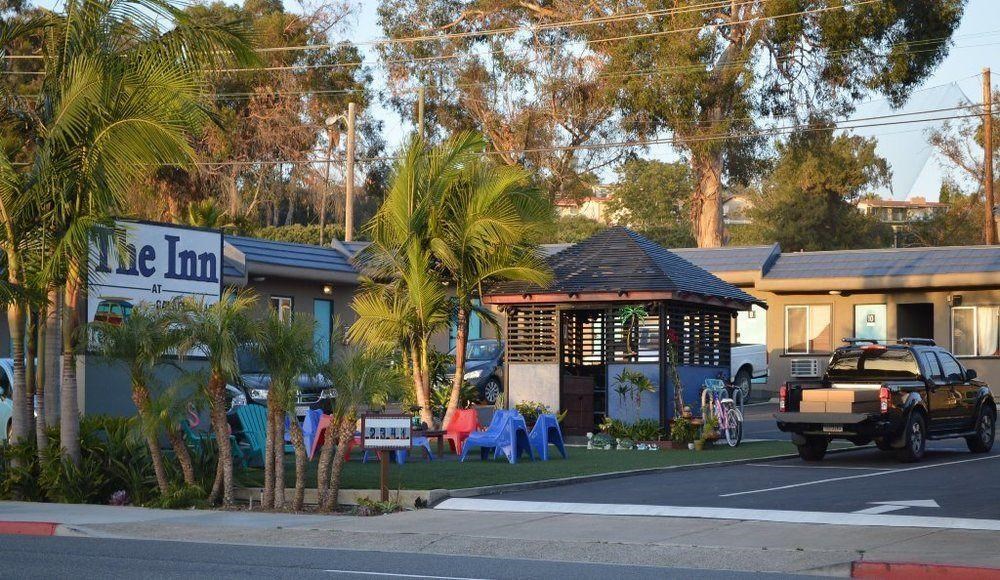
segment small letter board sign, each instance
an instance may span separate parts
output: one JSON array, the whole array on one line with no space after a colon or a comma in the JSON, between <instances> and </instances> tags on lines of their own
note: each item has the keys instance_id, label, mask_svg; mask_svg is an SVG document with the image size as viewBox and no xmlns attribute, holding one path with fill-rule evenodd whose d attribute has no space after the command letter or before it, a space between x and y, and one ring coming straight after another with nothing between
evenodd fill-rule
<instances>
[{"instance_id":1,"label":"small letter board sign","mask_svg":"<svg viewBox=\"0 0 1000 580\"><path fill-rule=\"evenodd\" d=\"M362 416L361 432L362 436L362 446L366 449L408 449L411 445L411 415L385 415L367 414Z\"/></svg>"}]
</instances>

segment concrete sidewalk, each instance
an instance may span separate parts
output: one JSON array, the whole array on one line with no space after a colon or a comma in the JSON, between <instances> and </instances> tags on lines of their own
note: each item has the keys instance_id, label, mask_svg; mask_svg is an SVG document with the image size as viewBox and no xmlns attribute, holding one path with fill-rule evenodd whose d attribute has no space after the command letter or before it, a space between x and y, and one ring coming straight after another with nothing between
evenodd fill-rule
<instances>
[{"instance_id":1,"label":"concrete sidewalk","mask_svg":"<svg viewBox=\"0 0 1000 580\"><path fill-rule=\"evenodd\" d=\"M850 526L626 516L486 513L454 511L422 510L375 517L275 514L240 511L163 510L101 506L0 502L0 522L58 522L57 534L112 538L151 539L268 546L357 549L431 554L501 556L514 558L765 572L792 572L847 576L854 561L943 563L1000 568L1000 536L995 532L898 528L871 528Z\"/></svg>"}]
</instances>

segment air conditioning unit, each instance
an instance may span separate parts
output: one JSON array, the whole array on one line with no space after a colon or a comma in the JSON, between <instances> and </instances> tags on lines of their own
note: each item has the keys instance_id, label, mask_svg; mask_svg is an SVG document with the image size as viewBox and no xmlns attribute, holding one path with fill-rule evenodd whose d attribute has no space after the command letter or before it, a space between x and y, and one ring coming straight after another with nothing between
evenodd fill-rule
<instances>
[{"instance_id":1,"label":"air conditioning unit","mask_svg":"<svg viewBox=\"0 0 1000 580\"><path fill-rule=\"evenodd\" d=\"M790 376L793 378L816 378L820 376L819 364L819 360L814 358L809 358L805 359L792 359L790 362Z\"/></svg>"}]
</instances>

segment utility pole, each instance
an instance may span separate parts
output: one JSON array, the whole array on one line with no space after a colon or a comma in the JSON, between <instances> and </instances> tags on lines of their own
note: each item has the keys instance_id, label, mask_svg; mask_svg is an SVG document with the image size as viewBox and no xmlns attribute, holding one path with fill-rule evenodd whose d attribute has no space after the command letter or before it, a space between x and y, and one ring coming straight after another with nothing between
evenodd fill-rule
<instances>
[{"instance_id":1,"label":"utility pole","mask_svg":"<svg viewBox=\"0 0 1000 580\"><path fill-rule=\"evenodd\" d=\"M325 228L327 209L327 199L331 191L330 176L332 160L332 153L334 144L333 131L333 125L337 120L329 116L326 120L328 141L325 177L325 189L321 197L320 220L320 245L325 245Z\"/></svg>"},{"instance_id":2,"label":"utility pole","mask_svg":"<svg viewBox=\"0 0 1000 580\"><path fill-rule=\"evenodd\" d=\"M424 87L422 86L418 88L417 113L417 128L418 134L422 139L424 136L424 114L425 94Z\"/></svg>"},{"instance_id":3,"label":"utility pole","mask_svg":"<svg viewBox=\"0 0 1000 580\"><path fill-rule=\"evenodd\" d=\"M997 245L997 233L996 218L994 212L995 203L994 194L993 155L992 122L992 99L991 72L988 67L983 69L984 142L983 143L985 155L984 162L984 179L986 220L984 225L985 245Z\"/></svg>"},{"instance_id":4,"label":"utility pole","mask_svg":"<svg viewBox=\"0 0 1000 580\"><path fill-rule=\"evenodd\" d=\"M353 207L354 189L355 145L356 137L355 132L356 106L354 102L348 103L347 124L345 198L345 241L353 241Z\"/></svg>"}]
</instances>

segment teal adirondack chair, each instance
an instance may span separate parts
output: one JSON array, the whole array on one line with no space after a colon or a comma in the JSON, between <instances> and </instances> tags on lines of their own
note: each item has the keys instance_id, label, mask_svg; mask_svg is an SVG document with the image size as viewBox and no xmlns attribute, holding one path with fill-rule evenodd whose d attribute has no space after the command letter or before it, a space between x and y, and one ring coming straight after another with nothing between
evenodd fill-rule
<instances>
[{"instance_id":1,"label":"teal adirondack chair","mask_svg":"<svg viewBox=\"0 0 1000 580\"><path fill-rule=\"evenodd\" d=\"M197 430L191 427L190 423L186 420L182 420L181 424L184 436L188 445L197 452L202 453L206 450L206 445L214 445L215 434L211 432ZM244 466L246 465L246 459L234 436L230 435L230 439L231 455L235 461Z\"/></svg>"},{"instance_id":2,"label":"teal adirondack chair","mask_svg":"<svg viewBox=\"0 0 1000 580\"><path fill-rule=\"evenodd\" d=\"M242 434L249 445L248 464L255 466L263 466L266 441L267 410L263 405L249 404L237 407L236 411L242 430Z\"/></svg>"}]
</instances>

